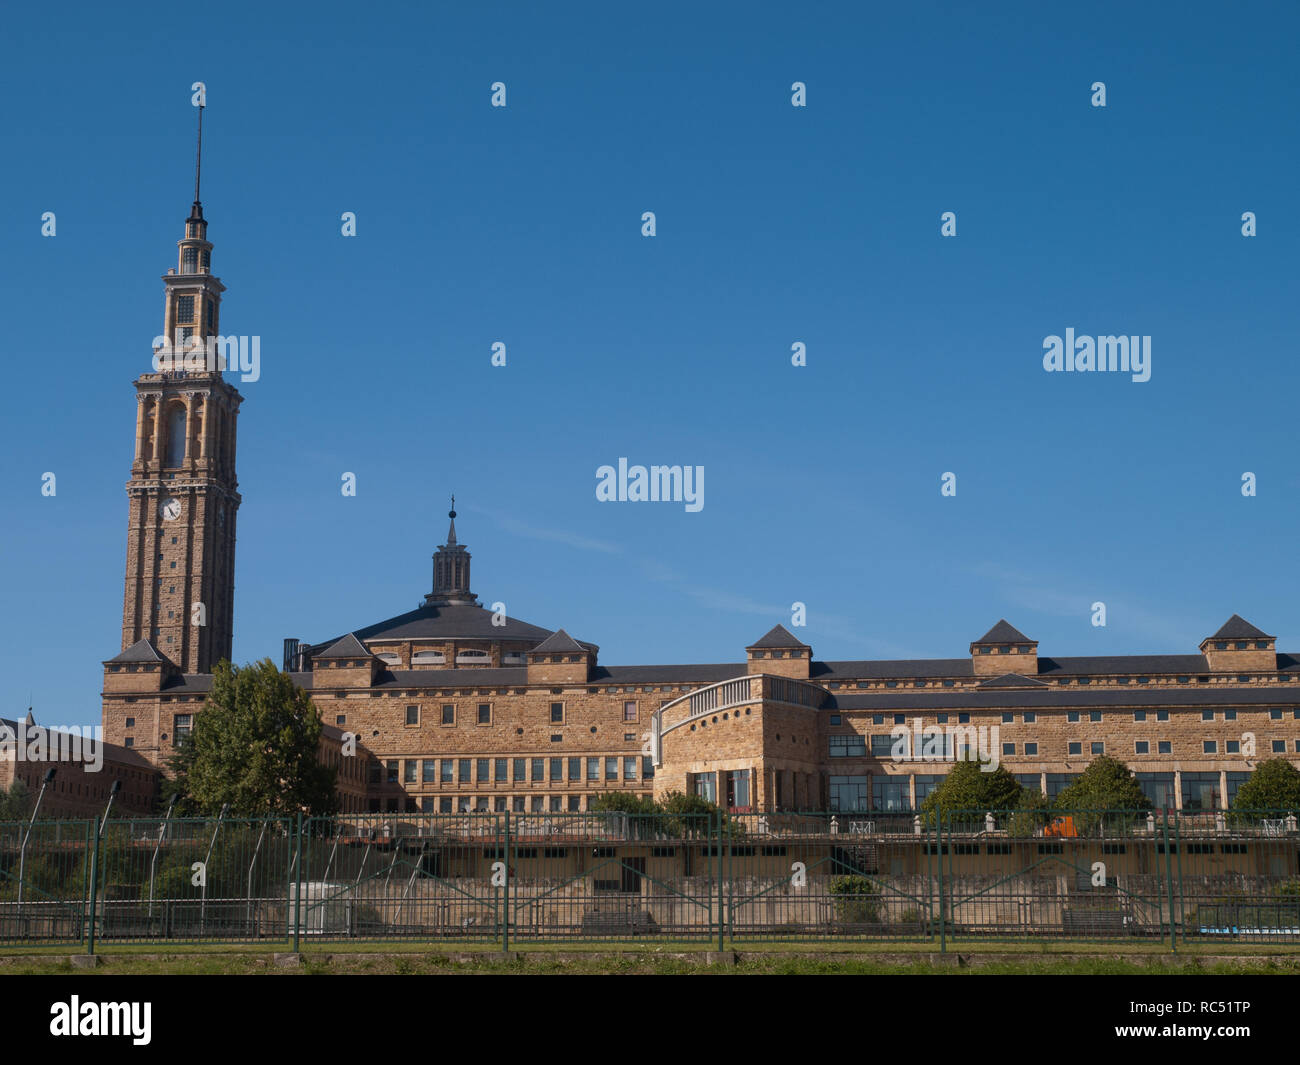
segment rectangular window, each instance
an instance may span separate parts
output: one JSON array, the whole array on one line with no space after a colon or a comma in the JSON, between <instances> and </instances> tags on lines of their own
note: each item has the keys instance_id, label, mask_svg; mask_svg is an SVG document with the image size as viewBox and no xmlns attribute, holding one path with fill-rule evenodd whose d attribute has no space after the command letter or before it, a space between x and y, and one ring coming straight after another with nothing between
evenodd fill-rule
<instances>
[{"instance_id":1,"label":"rectangular window","mask_svg":"<svg viewBox=\"0 0 1300 1065\"><path fill-rule=\"evenodd\" d=\"M829 737L829 757L861 757L866 755L865 737L854 734L852 735L838 735Z\"/></svg>"},{"instance_id":2,"label":"rectangular window","mask_svg":"<svg viewBox=\"0 0 1300 1065\"><path fill-rule=\"evenodd\" d=\"M1082 751L1082 746L1081 742L1069 742L1068 747L1068 753L1071 755L1081 755Z\"/></svg>"},{"instance_id":3,"label":"rectangular window","mask_svg":"<svg viewBox=\"0 0 1300 1065\"><path fill-rule=\"evenodd\" d=\"M570 757L568 760L568 780L573 781L581 779L582 770L580 757Z\"/></svg>"},{"instance_id":4,"label":"rectangular window","mask_svg":"<svg viewBox=\"0 0 1300 1065\"><path fill-rule=\"evenodd\" d=\"M1002 743L1002 755L1015 755L1015 745L1012 741L1011 743Z\"/></svg>"},{"instance_id":5,"label":"rectangular window","mask_svg":"<svg viewBox=\"0 0 1300 1065\"><path fill-rule=\"evenodd\" d=\"M174 716L173 722L174 744L179 745L184 741L190 737L192 730L192 715L185 714L183 715L179 714Z\"/></svg>"},{"instance_id":6,"label":"rectangular window","mask_svg":"<svg viewBox=\"0 0 1300 1065\"><path fill-rule=\"evenodd\" d=\"M605 761L605 780L617 780L619 768L617 757L607 757Z\"/></svg>"},{"instance_id":7,"label":"rectangular window","mask_svg":"<svg viewBox=\"0 0 1300 1065\"><path fill-rule=\"evenodd\" d=\"M970 713L963 712L958 714L958 723L965 724L970 722Z\"/></svg>"},{"instance_id":8,"label":"rectangular window","mask_svg":"<svg viewBox=\"0 0 1300 1065\"><path fill-rule=\"evenodd\" d=\"M490 760L486 758L480 758L476 760L476 779L480 782L489 782L489 772Z\"/></svg>"},{"instance_id":9,"label":"rectangular window","mask_svg":"<svg viewBox=\"0 0 1300 1065\"><path fill-rule=\"evenodd\" d=\"M1270 712L1270 719L1275 721L1282 720L1283 714L1281 709L1272 709Z\"/></svg>"},{"instance_id":10,"label":"rectangular window","mask_svg":"<svg viewBox=\"0 0 1300 1065\"><path fill-rule=\"evenodd\" d=\"M494 780L499 783L503 783L508 781L508 758L494 758Z\"/></svg>"},{"instance_id":11,"label":"rectangular window","mask_svg":"<svg viewBox=\"0 0 1300 1065\"><path fill-rule=\"evenodd\" d=\"M1205 740L1203 743L1203 753L1217 753L1217 741L1211 740Z\"/></svg>"},{"instance_id":12,"label":"rectangular window","mask_svg":"<svg viewBox=\"0 0 1300 1065\"><path fill-rule=\"evenodd\" d=\"M531 758L531 778L533 782L540 782L545 780L545 759L541 758Z\"/></svg>"},{"instance_id":13,"label":"rectangular window","mask_svg":"<svg viewBox=\"0 0 1300 1065\"><path fill-rule=\"evenodd\" d=\"M871 753L873 757L882 758L891 757L894 749L895 739L892 735L871 735ZM906 743L905 738L902 742Z\"/></svg>"},{"instance_id":14,"label":"rectangular window","mask_svg":"<svg viewBox=\"0 0 1300 1065\"><path fill-rule=\"evenodd\" d=\"M635 781L637 778L637 758L634 756L625 756L623 759L623 779L626 781ZM737 805L748 805L747 801L744 803L737 803Z\"/></svg>"},{"instance_id":15,"label":"rectangular window","mask_svg":"<svg viewBox=\"0 0 1300 1065\"><path fill-rule=\"evenodd\" d=\"M1170 754L1172 749L1171 741L1158 741L1157 748L1157 753L1163 755Z\"/></svg>"},{"instance_id":16,"label":"rectangular window","mask_svg":"<svg viewBox=\"0 0 1300 1065\"><path fill-rule=\"evenodd\" d=\"M600 759L595 757L589 757L587 760L587 780L592 781L600 779Z\"/></svg>"},{"instance_id":17,"label":"rectangular window","mask_svg":"<svg viewBox=\"0 0 1300 1065\"><path fill-rule=\"evenodd\" d=\"M1285 753L1286 749L1284 740L1271 740L1272 752L1280 754ZM1228 745L1229 750L1228 753L1237 753L1232 750L1234 742L1230 741Z\"/></svg>"},{"instance_id":18,"label":"rectangular window","mask_svg":"<svg viewBox=\"0 0 1300 1065\"><path fill-rule=\"evenodd\" d=\"M1067 712L1067 723L1075 723L1079 722L1080 718L1079 712L1075 711Z\"/></svg>"},{"instance_id":19,"label":"rectangular window","mask_svg":"<svg viewBox=\"0 0 1300 1065\"><path fill-rule=\"evenodd\" d=\"M1103 755L1105 752L1105 746L1104 741L1092 741L1090 747L1092 755Z\"/></svg>"},{"instance_id":20,"label":"rectangular window","mask_svg":"<svg viewBox=\"0 0 1300 1065\"><path fill-rule=\"evenodd\" d=\"M177 300L177 323L192 323L194 320L195 296L180 296ZM192 272L194 264L193 256L196 250L192 248L185 249L186 257L186 263L189 268L188 272Z\"/></svg>"},{"instance_id":21,"label":"rectangular window","mask_svg":"<svg viewBox=\"0 0 1300 1065\"><path fill-rule=\"evenodd\" d=\"M1224 711L1224 717L1225 721L1237 720L1237 710L1229 709Z\"/></svg>"},{"instance_id":22,"label":"rectangular window","mask_svg":"<svg viewBox=\"0 0 1300 1065\"><path fill-rule=\"evenodd\" d=\"M1201 721L1214 721L1214 710L1203 710L1201 716Z\"/></svg>"},{"instance_id":23,"label":"rectangular window","mask_svg":"<svg viewBox=\"0 0 1300 1065\"><path fill-rule=\"evenodd\" d=\"M625 701L623 704L623 722L637 722L637 703L634 701Z\"/></svg>"},{"instance_id":24,"label":"rectangular window","mask_svg":"<svg viewBox=\"0 0 1300 1065\"><path fill-rule=\"evenodd\" d=\"M564 780L563 769L563 759L559 757L552 757L549 761L550 780L558 782Z\"/></svg>"},{"instance_id":25,"label":"rectangular window","mask_svg":"<svg viewBox=\"0 0 1300 1065\"><path fill-rule=\"evenodd\" d=\"M397 784L399 779L399 763L395 760L390 760L386 762L386 783Z\"/></svg>"},{"instance_id":26,"label":"rectangular window","mask_svg":"<svg viewBox=\"0 0 1300 1065\"><path fill-rule=\"evenodd\" d=\"M1138 710L1134 711L1133 718L1134 722L1144 722L1147 718L1146 711Z\"/></svg>"},{"instance_id":27,"label":"rectangular window","mask_svg":"<svg viewBox=\"0 0 1300 1065\"><path fill-rule=\"evenodd\" d=\"M422 765L422 782L430 784L437 782L437 764L435 759L424 759Z\"/></svg>"},{"instance_id":28,"label":"rectangular window","mask_svg":"<svg viewBox=\"0 0 1300 1065\"><path fill-rule=\"evenodd\" d=\"M439 813L451 813L453 809L451 797L443 797L439 799Z\"/></svg>"},{"instance_id":29,"label":"rectangular window","mask_svg":"<svg viewBox=\"0 0 1300 1065\"><path fill-rule=\"evenodd\" d=\"M1089 718L1090 722L1102 722L1103 718L1102 712L1093 710L1089 714Z\"/></svg>"},{"instance_id":30,"label":"rectangular window","mask_svg":"<svg viewBox=\"0 0 1300 1065\"><path fill-rule=\"evenodd\" d=\"M1024 745L1024 754L1028 756L1036 756L1038 753L1038 744L1035 742L1026 742Z\"/></svg>"},{"instance_id":31,"label":"rectangular window","mask_svg":"<svg viewBox=\"0 0 1300 1065\"><path fill-rule=\"evenodd\" d=\"M550 719L552 724L564 722L564 702L552 702L550 705Z\"/></svg>"},{"instance_id":32,"label":"rectangular window","mask_svg":"<svg viewBox=\"0 0 1300 1065\"><path fill-rule=\"evenodd\" d=\"M491 704L482 703L477 705L477 721L479 725L491 725Z\"/></svg>"},{"instance_id":33,"label":"rectangular window","mask_svg":"<svg viewBox=\"0 0 1300 1065\"><path fill-rule=\"evenodd\" d=\"M1036 723L1036 712L1031 711L1023 713L1023 723Z\"/></svg>"},{"instance_id":34,"label":"rectangular window","mask_svg":"<svg viewBox=\"0 0 1300 1065\"><path fill-rule=\"evenodd\" d=\"M132 716L125 719L125 728L135 728L135 720ZM339 721L339 725L343 723L342 721ZM1280 717L1280 711L1279 714Z\"/></svg>"},{"instance_id":35,"label":"rectangular window","mask_svg":"<svg viewBox=\"0 0 1300 1065\"><path fill-rule=\"evenodd\" d=\"M569 812L578 812L580 809L580 796L576 795L569 795L567 798L567 808Z\"/></svg>"},{"instance_id":36,"label":"rectangular window","mask_svg":"<svg viewBox=\"0 0 1300 1065\"><path fill-rule=\"evenodd\" d=\"M1014 713L1003 712L1001 716L1002 723L1014 723Z\"/></svg>"},{"instance_id":37,"label":"rectangular window","mask_svg":"<svg viewBox=\"0 0 1300 1065\"><path fill-rule=\"evenodd\" d=\"M526 781L527 761L525 758L515 758L513 761L513 778L515 782L522 782Z\"/></svg>"},{"instance_id":38,"label":"rectangular window","mask_svg":"<svg viewBox=\"0 0 1300 1065\"><path fill-rule=\"evenodd\" d=\"M1135 741L1135 753L1139 755L1145 755L1149 753L1149 741Z\"/></svg>"},{"instance_id":39,"label":"rectangular window","mask_svg":"<svg viewBox=\"0 0 1300 1065\"><path fill-rule=\"evenodd\" d=\"M441 723L445 726L450 726L455 724L455 709L454 704L444 704L441 708Z\"/></svg>"},{"instance_id":40,"label":"rectangular window","mask_svg":"<svg viewBox=\"0 0 1300 1065\"><path fill-rule=\"evenodd\" d=\"M419 725L419 709L418 705L407 705L405 711L405 722L407 726Z\"/></svg>"},{"instance_id":41,"label":"rectangular window","mask_svg":"<svg viewBox=\"0 0 1300 1065\"><path fill-rule=\"evenodd\" d=\"M459 759L458 766L458 782L461 784L471 782L471 773L472 765L470 759Z\"/></svg>"},{"instance_id":42,"label":"rectangular window","mask_svg":"<svg viewBox=\"0 0 1300 1065\"><path fill-rule=\"evenodd\" d=\"M407 759L403 765L403 784L415 784L417 781L417 760Z\"/></svg>"},{"instance_id":43,"label":"rectangular window","mask_svg":"<svg viewBox=\"0 0 1300 1065\"><path fill-rule=\"evenodd\" d=\"M1161 722L1169 720L1169 711L1165 710L1158 710L1156 717L1157 721Z\"/></svg>"}]
</instances>

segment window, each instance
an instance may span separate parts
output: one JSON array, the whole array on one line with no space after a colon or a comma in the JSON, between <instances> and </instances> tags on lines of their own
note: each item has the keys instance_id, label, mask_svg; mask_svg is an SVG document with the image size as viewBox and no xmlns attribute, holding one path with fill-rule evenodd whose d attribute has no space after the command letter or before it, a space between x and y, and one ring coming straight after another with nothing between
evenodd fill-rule
<instances>
[{"instance_id":1,"label":"window","mask_svg":"<svg viewBox=\"0 0 1300 1065\"><path fill-rule=\"evenodd\" d=\"M623 704L623 722L637 722L637 705L635 701L625 701Z\"/></svg>"},{"instance_id":2,"label":"window","mask_svg":"<svg viewBox=\"0 0 1300 1065\"><path fill-rule=\"evenodd\" d=\"M399 763L395 760L388 760L385 766L387 783L396 784L399 778Z\"/></svg>"},{"instance_id":3,"label":"window","mask_svg":"<svg viewBox=\"0 0 1300 1065\"><path fill-rule=\"evenodd\" d=\"M125 720L125 728L135 728L135 719L132 717L127 717Z\"/></svg>"},{"instance_id":4,"label":"window","mask_svg":"<svg viewBox=\"0 0 1300 1065\"><path fill-rule=\"evenodd\" d=\"M637 779L637 758L634 756L624 756L623 761L623 779L626 781L633 781ZM734 805L749 805L747 798L743 803L739 802Z\"/></svg>"},{"instance_id":5,"label":"window","mask_svg":"<svg viewBox=\"0 0 1300 1065\"><path fill-rule=\"evenodd\" d=\"M443 652L430 650L416 651L412 656L411 661L412 666L429 665L438 665L445 664L445 656Z\"/></svg>"},{"instance_id":6,"label":"window","mask_svg":"<svg viewBox=\"0 0 1300 1065\"><path fill-rule=\"evenodd\" d=\"M173 721L174 745L179 745L187 739L188 739L192 731L192 715L184 714L179 714L174 716Z\"/></svg>"},{"instance_id":7,"label":"window","mask_svg":"<svg viewBox=\"0 0 1300 1065\"><path fill-rule=\"evenodd\" d=\"M1102 712L1093 710L1089 714L1089 718L1090 722L1103 722L1103 717Z\"/></svg>"},{"instance_id":8,"label":"window","mask_svg":"<svg viewBox=\"0 0 1300 1065\"><path fill-rule=\"evenodd\" d=\"M587 780L592 781L600 780L600 759L596 757L589 757L587 760Z\"/></svg>"},{"instance_id":9,"label":"window","mask_svg":"<svg viewBox=\"0 0 1300 1065\"><path fill-rule=\"evenodd\" d=\"M527 761L525 758L513 758L513 780L516 782L522 782L526 781Z\"/></svg>"},{"instance_id":10,"label":"window","mask_svg":"<svg viewBox=\"0 0 1300 1065\"><path fill-rule=\"evenodd\" d=\"M444 797L439 799L439 812L444 813L451 813L453 809L451 797Z\"/></svg>"},{"instance_id":11,"label":"window","mask_svg":"<svg viewBox=\"0 0 1300 1065\"><path fill-rule=\"evenodd\" d=\"M916 774L914 778L916 801L919 804L946 779L943 774L931 775Z\"/></svg>"},{"instance_id":12,"label":"window","mask_svg":"<svg viewBox=\"0 0 1300 1065\"><path fill-rule=\"evenodd\" d=\"M1082 750L1082 746L1081 742L1069 742L1068 747L1068 751L1069 755L1081 755Z\"/></svg>"},{"instance_id":13,"label":"window","mask_svg":"<svg viewBox=\"0 0 1300 1065\"><path fill-rule=\"evenodd\" d=\"M717 794L717 787L716 774L712 773L687 774L688 791L711 802L716 802Z\"/></svg>"},{"instance_id":14,"label":"window","mask_svg":"<svg viewBox=\"0 0 1300 1065\"><path fill-rule=\"evenodd\" d=\"M531 780L534 782L540 782L545 780L545 759L541 758L531 758Z\"/></svg>"},{"instance_id":15,"label":"window","mask_svg":"<svg viewBox=\"0 0 1300 1065\"><path fill-rule=\"evenodd\" d=\"M1224 717L1225 721L1237 720L1237 711L1233 709L1229 709L1224 711Z\"/></svg>"},{"instance_id":16,"label":"window","mask_svg":"<svg viewBox=\"0 0 1300 1065\"><path fill-rule=\"evenodd\" d=\"M1182 772L1181 777L1183 810L1189 812L1218 809L1219 787L1220 778L1218 772L1198 773Z\"/></svg>"},{"instance_id":17,"label":"window","mask_svg":"<svg viewBox=\"0 0 1300 1065\"><path fill-rule=\"evenodd\" d=\"M873 808L880 811L902 811L911 806L909 781L907 777L874 776L872 780L872 792Z\"/></svg>"},{"instance_id":18,"label":"window","mask_svg":"<svg viewBox=\"0 0 1300 1065\"><path fill-rule=\"evenodd\" d=\"M480 703L477 707L477 723L481 726L491 724L491 704L485 703Z\"/></svg>"},{"instance_id":19,"label":"window","mask_svg":"<svg viewBox=\"0 0 1300 1065\"><path fill-rule=\"evenodd\" d=\"M1156 809L1171 809L1175 806L1174 773L1139 773L1135 776L1143 792Z\"/></svg>"},{"instance_id":20,"label":"window","mask_svg":"<svg viewBox=\"0 0 1300 1065\"><path fill-rule=\"evenodd\" d=\"M1157 753L1163 755L1171 754L1172 748L1171 741L1158 741L1157 748Z\"/></svg>"},{"instance_id":21,"label":"window","mask_svg":"<svg viewBox=\"0 0 1300 1065\"><path fill-rule=\"evenodd\" d=\"M893 724L906 724L906 718L905 714L895 714L893 718Z\"/></svg>"},{"instance_id":22,"label":"window","mask_svg":"<svg viewBox=\"0 0 1300 1065\"><path fill-rule=\"evenodd\" d=\"M500 783L508 782L508 759L499 757L494 759L494 781Z\"/></svg>"},{"instance_id":23,"label":"window","mask_svg":"<svg viewBox=\"0 0 1300 1065\"><path fill-rule=\"evenodd\" d=\"M1285 753L1286 749L1285 740L1271 740L1271 746L1272 752L1280 754ZM1234 743L1230 742L1228 746L1229 748L1229 753L1235 753L1232 749Z\"/></svg>"},{"instance_id":24,"label":"window","mask_svg":"<svg viewBox=\"0 0 1300 1065\"><path fill-rule=\"evenodd\" d=\"M417 768L418 764L416 760L408 759L403 764L403 784L415 784L417 781Z\"/></svg>"},{"instance_id":25,"label":"window","mask_svg":"<svg viewBox=\"0 0 1300 1065\"><path fill-rule=\"evenodd\" d=\"M841 715L835 714L837 715L830 715L830 725L835 726L841 725L842 722Z\"/></svg>"},{"instance_id":26,"label":"window","mask_svg":"<svg viewBox=\"0 0 1300 1065\"><path fill-rule=\"evenodd\" d=\"M833 758L838 757L862 757L866 755L865 740L863 736L856 734L850 735L829 736L829 756Z\"/></svg>"},{"instance_id":27,"label":"window","mask_svg":"<svg viewBox=\"0 0 1300 1065\"><path fill-rule=\"evenodd\" d=\"M568 777L569 781L576 781L581 779L581 757L569 757L568 762Z\"/></svg>"},{"instance_id":28,"label":"window","mask_svg":"<svg viewBox=\"0 0 1300 1065\"><path fill-rule=\"evenodd\" d=\"M1133 710L1133 721L1145 721L1147 718L1147 712L1144 710Z\"/></svg>"},{"instance_id":29,"label":"window","mask_svg":"<svg viewBox=\"0 0 1300 1065\"><path fill-rule=\"evenodd\" d=\"M1091 755L1103 755L1105 752L1105 746L1104 741L1092 741L1090 747Z\"/></svg>"},{"instance_id":30,"label":"window","mask_svg":"<svg viewBox=\"0 0 1300 1065\"><path fill-rule=\"evenodd\" d=\"M1161 722L1169 720L1169 711L1165 710L1158 710L1156 716L1156 720Z\"/></svg>"},{"instance_id":31,"label":"window","mask_svg":"<svg viewBox=\"0 0 1300 1065\"><path fill-rule=\"evenodd\" d=\"M557 782L564 780L563 767L563 758L557 757L552 757L549 761L549 767L550 779Z\"/></svg>"},{"instance_id":32,"label":"window","mask_svg":"<svg viewBox=\"0 0 1300 1065\"><path fill-rule=\"evenodd\" d=\"M1217 753L1217 741L1211 740L1205 740L1203 743L1203 753Z\"/></svg>"},{"instance_id":33,"label":"window","mask_svg":"<svg viewBox=\"0 0 1300 1065\"><path fill-rule=\"evenodd\" d=\"M958 714L958 722L964 724L969 723L970 719L970 713L963 712Z\"/></svg>"},{"instance_id":34,"label":"window","mask_svg":"<svg viewBox=\"0 0 1300 1065\"><path fill-rule=\"evenodd\" d=\"M1139 755L1145 755L1149 753L1149 741L1135 741L1135 753Z\"/></svg>"},{"instance_id":35,"label":"window","mask_svg":"<svg viewBox=\"0 0 1300 1065\"><path fill-rule=\"evenodd\" d=\"M436 783L437 777L436 761L433 759L424 759L422 765L422 782L429 784Z\"/></svg>"},{"instance_id":36,"label":"window","mask_svg":"<svg viewBox=\"0 0 1300 1065\"><path fill-rule=\"evenodd\" d=\"M1071 723L1075 723L1079 722L1080 718L1079 712L1075 711L1067 712L1067 722Z\"/></svg>"},{"instance_id":37,"label":"window","mask_svg":"<svg viewBox=\"0 0 1300 1065\"><path fill-rule=\"evenodd\" d=\"M445 726L450 726L455 724L455 708L453 704L444 704L441 708L441 723Z\"/></svg>"},{"instance_id":38,"label":"window","mask_svg":"<svg viewBox=\"0 0 1300 1065\"><path fill-rule=\"evenodd\" d=\"M195 297L191 296L179 296L177 302L177 323L191 323L194 319ZM188 259L194 249L186 249Z\"/></svg>"},{"instance_id":39,"label":"window","mask_svg":"<svg viewBox=\"0 0 1300 1065\"><path fill-rule=\"evenodd\" d=\"M550 705L550 720L552 724L564 722L564 702L552 702Z\"/></svg>"},{"instance_id":40,"label":"window","mask_svg":"<svg viewBox=\"0 0 1300 1065\"><path fill-rule=\"evenodd\" d=\"M1047 796L1050 800L1055 798L1077 778L1079 774L1059 773L1047 773Z\"/></svg>"},{"instance_id":41,"label":"window","mask_svg":"<svg viewBox=\"0 0 1300 1065\"><path fill-rule=\"evenodd\" d=\"M480 782L489 782L489 772L490 760L486 758L476 759L476 780Z\"/></svg>"},{"instance_id":42,"label":"window","mask_svg":"<svg viewBox=\"0 0 1300 1065\"><path fill-rule=\"evenodd\" d=\"M642 756L642 779L645 781L653 780L655 773L653 759L651 756Z\"/></svg>"},{"instance_id":43,"label":"window","mask_svg":"<svg viewBox=\"0 0 1300 1065\"><path fill-rule=\"evenodd\" d=\"M887 758L892 756L896 739L891 735L871 735L871 753L874 758ZM907 740L905 738L898 742L906 744Z\"/></svg>"},{"instance_id":44,"label":"window","mask_svg":"<svg viewBox=\"0 0 1300 1065\"><path fill-rule=\"evenodd\" d=\"M405 717L406 725L410 726L419 724L419 709L418 705L407 705L405 711Z\"/></svg>"},{"instance_id":45,"label":"window","mask_svg":"<svg viewBox=\"0 0 1300 1065\"><path fill-rule=\"evenodd\" d=\"M1282 720L1282 709L1272 709L1270 712L1270 720L1275 720L1273 721Z\"/></svg>"},{"instance_id":46,"label":"window","mask_svg":"<svg viewBox=\"0 0 1300 1065\"><path fill-rule=\"evenodd\" d=\"M1014 723L1014 714L1010 713L1004 712L1001 716L1002 723Z\"/></svg>"},{"instance_id":47,"label":"window","mask_svg":"<svg viewBox=\"0 0 1300 1065\"><path fill-rule=\"evenodd\" d=\"M1203 710L1201 716L1201 721L1214 721L1214 710Z\"/></svg>"},{"instance_id":48,"label":"window","mask_svg":"<svg viewBox=\"0 0 1300 1065\"><path fill-rule=\"evenodd\" d=\"M342 714L336 716L336 725L341 726L346 724L346 715ZM130 727L130 721L128 721L128 727Z\"/></svg>"},{"instance_id":49,"label":"window","mask_svg":"<svg viewBox=\"0 0 1300 1065\"><path fill-rule=\"evenodd\" d=\"M470 759L464 758L458 760L458 779L459 783L467 783L471 781L471 771L472 767Z\"/></svg>"},{"instance_id":50,"label":"window","mask_svg":"<svg viewBox=\"0 0 1300 1065\"><path fill-rule=\"evenodd\" d=\"M454 783L454 762L450 759L442 759L440 765L440 778L442 783Z\"/></svg>"},{"instance_id":51,"label":"window","mask_svg":"<svg viewBox=\"0 0 1300 1065\"><path fill-rule=\"evenodd\" d=\"M1038 753L1038 746L1037 742L1026 742L1024 745L1024 754L1028 756L1036 756Z\"/></svg>"},{"instance_id":52,"label":"window","mask_svg":"<svg viewBox=\"0 0 1300 1065\"><path fill-rule=\"evenodd\" d=\"M605 761L605 780L617 780L618 776L619 766L617 757L607 757Z\"/></svg>"},{"instance_id":53,"label":"window","mask_svg":"<svg viewBox=\"0 0 1300 1065\"><path fill-rule=\"evenodd\" d=\"M1002 743L1002 755L1015 755L1015 742Z\"/></svg>"},{"instance_id":54,"label":"window","mask_svg":"<svg viewBox=\"0 0 1300 1065\"><path fill-rule=\"evenodd\" d=\"M1036 713L1031 711L1023 713L1023 723L1036 723Z\"/></svg>"}]
</instances>

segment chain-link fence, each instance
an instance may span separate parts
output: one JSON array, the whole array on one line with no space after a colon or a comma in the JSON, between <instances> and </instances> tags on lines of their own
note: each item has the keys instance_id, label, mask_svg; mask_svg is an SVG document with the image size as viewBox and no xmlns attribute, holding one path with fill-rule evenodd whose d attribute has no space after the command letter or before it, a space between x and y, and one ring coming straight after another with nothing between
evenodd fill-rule
<instances>
[{"instance_id":1,"label":"chain-link fence","mask_svg":"<svg viewBox=\"0 0 1300 1065\"><path fill-rule=\"evenodd\" d=\"M592 940L727 943L843 941L930 942L938 949L973 941L1143 939L1176 947L1184 941L1300 943L1300 834L1294 814L1232 811L1195 816L1090 810L1060 816L1029 810L908 814L863 812L746 814L490 813L375 815L326 818L158 819L0 823L0 945L231 942L300 945L304 942L375 941L464 942L507 948L516 943Z\"/></svg>"}]
</instances>

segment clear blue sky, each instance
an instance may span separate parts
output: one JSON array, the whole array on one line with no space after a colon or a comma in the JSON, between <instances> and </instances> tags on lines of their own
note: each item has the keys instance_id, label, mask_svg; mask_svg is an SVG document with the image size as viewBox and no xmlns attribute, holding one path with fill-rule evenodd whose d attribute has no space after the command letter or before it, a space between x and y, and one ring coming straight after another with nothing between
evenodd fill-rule
<instances>
[{"instance_id":1,"label":"clear blue sky","mask_svg":"<svg viewBox=\"0 0 1300 1065\"><path fill-rule=\"evenodd\" d=\"M1295 4L456 4L24 5L7 9L1 50L0 307L7 336L1 432L0 711L60 724L97 722L102 660L118 652L136 377L161 326L162 283L193 194L193 81L206 82L204 202L227 332L262 336L262 380L241 386L235 658L279 657L283 636L317 641L413 608L425 592L453 490L479 596L519 618L601 644L602 663L727 661L803 601L817 658L952 657L1003 615L1054 654L1190 651L1235 610L1300 651L1293 558L1300 506L1297 423L1297 15ZM1153 379L1043 372L1042 338L1065 331L1151 335ZM618 460L705 466L705 508L596 502L595 469ZM958 236L940 238L940 213L957 212ZM790 107L791 82L807 83L808 107ZM341 212L357 212L358 237L340 236ZM507 108L490 107L490 84L507 83ZM40 236L41 212L57 212L57 237ZM489 365L492 342L507 343L507 368ZM1107 83L1107 108L1089 105L1093 81ZM641 212L657 213L658 236L641 237ZM1259 236L1240 235L1242 212L1257 213ZM958 496L940 497L943 472L958 474ZM1108 627L1089 624L1095 600L1108 604ZM1258 497L1242 498L1242 472L1258 475ZM807 343L808 366L789 365L794 341ZM356 498L339 494L344 471L358 474ZM57 497L40 495L43 472L58 474Z\"/></svg>"}]
</instances>

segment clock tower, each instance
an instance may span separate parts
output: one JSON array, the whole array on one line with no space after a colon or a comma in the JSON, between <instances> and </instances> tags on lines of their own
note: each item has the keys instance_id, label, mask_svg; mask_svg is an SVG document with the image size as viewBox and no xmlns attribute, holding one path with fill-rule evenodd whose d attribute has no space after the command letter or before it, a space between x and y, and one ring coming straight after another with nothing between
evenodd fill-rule
<instances>
[{"instance_id":1,"label":"clock tower","mask_svg":"<svg viewBox=\"0 0 1300 1065\"><path fill-rule=\"evenodd\" d=\"M156 338L151 369L136 380L137 412L134 458L128 483L129 519L123 616L122 650L145 639L184 673L205 673L231 655L236 515L240 501L235 471L236 425L241 396L207 352L217 350L223 284L211 273L211 250L199 195L202 110L200 106L195 198L178 247L177 266L166 273L163 337Z\"/></svg>"}]
</instances>

